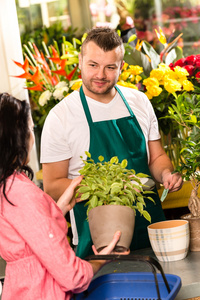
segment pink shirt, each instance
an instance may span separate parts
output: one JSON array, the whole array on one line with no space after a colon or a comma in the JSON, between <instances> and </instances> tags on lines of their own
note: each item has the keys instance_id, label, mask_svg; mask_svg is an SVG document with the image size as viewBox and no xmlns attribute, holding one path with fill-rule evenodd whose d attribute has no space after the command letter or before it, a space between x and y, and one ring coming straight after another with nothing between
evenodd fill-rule
<instances>
[{"instance_id":1,"label":"pink shirt","mask_svg":"<svg viewBox=\"0 0 200 300\"><path fill-rule=\"evenodd\" d=\"M7 262L6 271L6 275L3 290L2 300L11 300L15 299L20 300L67 300L71 298L73 292L77 293L81 292L87 288L93 276L92 266L89 263L76 257L67 240L67 223L61 211L50 196L49 196L40 189L23 174L18 173L15 177L11 188L7 194L8 198L14 205L9 204L4 197L0 197L0 256ZM9 177L7 187L9 189L13 179L13 175Z\"/></svg>"}]
</instances>

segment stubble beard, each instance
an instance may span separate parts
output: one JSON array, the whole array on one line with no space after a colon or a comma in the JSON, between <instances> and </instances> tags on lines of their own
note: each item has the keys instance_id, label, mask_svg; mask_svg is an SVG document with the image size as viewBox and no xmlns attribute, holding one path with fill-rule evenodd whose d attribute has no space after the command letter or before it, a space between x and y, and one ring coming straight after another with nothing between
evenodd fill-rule
<instances>
[{"instance_id":1,"label":"stubble beard","mask_svg":"<svg viewBox=\"0 0 200 300\"><path fill-rule=\"evenodd\" d=\"M92 81L91 81L88 83L83 82L83 83L89 92L90 92L97 95L105 95L109 94L109 93L113 88L115 86L116 82L113 83L109 86L108 86L106 90L99 91L96 89L92 87ZM102 79L102 82L107 82L106 80L104 81Z\"/></svg>"}]
</instances>

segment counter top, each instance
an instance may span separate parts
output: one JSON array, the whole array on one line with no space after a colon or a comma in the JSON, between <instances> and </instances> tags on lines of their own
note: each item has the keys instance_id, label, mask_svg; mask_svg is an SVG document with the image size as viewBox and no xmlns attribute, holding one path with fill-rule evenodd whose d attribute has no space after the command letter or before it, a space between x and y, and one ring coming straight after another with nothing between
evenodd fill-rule
<instances>
[{"instance_id":1,"label":"counter top","mask_svg":"<svg viewBox=\"0 0 200 300\"><path fill-rule=\"evenodd\" d=\"M200 297L200 267L199 269L200 261L200 252L189 252L186 258L182 260L170 262L159 262L162 267L165 274L172 274L177 275L181 278L182 286L175 300L183 300L195 297ZM141 262L123 261L118 261L116 262L112 262L104 266L96 276L97 277L104 274L115 272L150 272L148 265ZM151 248L134 251L130 254L141 255L146 255L151 257L156 258Z\"/></svg>"},{"instance_id":2,"label":"counter top","mask_svg":"<svg viewBox=\"0 0 200 300\"><path fill-rule=\"evenodd\" d=\"M200 252L189 252L186 258L182 260L171 262L159 262L163 269L165 274L172 274L177 275L181 278L182 286L175 300L184 300L190 298L196 297L200 297L200 267L199 269L200 261ZM112 262L106 265L97 273L96 277L105 274L116 272L150 272L149 268L147 264L141 262L129 261L115 261L117 262ZM130 254L150 256L155 258L154 251L150 248L134 251ZM0 257L0 279L5 276L5 268L6 264L4 260Z\"/></svg>"}]
</instances>

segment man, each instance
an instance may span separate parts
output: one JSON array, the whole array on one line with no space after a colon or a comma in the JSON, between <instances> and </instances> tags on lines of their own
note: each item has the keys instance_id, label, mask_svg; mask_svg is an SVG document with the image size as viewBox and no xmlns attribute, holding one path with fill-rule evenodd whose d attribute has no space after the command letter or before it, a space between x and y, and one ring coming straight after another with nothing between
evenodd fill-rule
<instances>
[{"instance_id":1,"label":"man","mask_svg":"<svg viewBox=\"0 0 200 300\"><path fill-rule=\"evenodd\" d=\"M161 144L157 120L150 102L144 94L135 90L123 87L117 87L116 84L123 65L124 48L122 40L114 30L107 28L97 28L90 31L82 45L79 62L83 84L80 91L75 91L53 108L47 118L43 129L42 140L41 161L43 165L43 178L45 191L57 200L73 178L79 175L78 171L83 165L80 156L86 159L85 151L89 151L96 162L99 155L103 155L106 161L113 156L118 156L120 161L126 158L130 169L135 169L137 173L141 172L151 175L156 181L161 183L172 192L177 190L181 187L182 179L179 173L172 174L173 167ZM86 208L83 201L74 206L75 226L72 211L71 216L72 229L75 236L78 228L78 241L74 238L73 243L78 245L77 256L84 257L90 254L91 244L88 224L86 218ZM148 222L137 213L134 236L130 250L149 246L147 230ZM152 218L152 223L165 219L157 192L154 196L155 204L147 200L146 207Z\"/></svg>"}]
</instances>

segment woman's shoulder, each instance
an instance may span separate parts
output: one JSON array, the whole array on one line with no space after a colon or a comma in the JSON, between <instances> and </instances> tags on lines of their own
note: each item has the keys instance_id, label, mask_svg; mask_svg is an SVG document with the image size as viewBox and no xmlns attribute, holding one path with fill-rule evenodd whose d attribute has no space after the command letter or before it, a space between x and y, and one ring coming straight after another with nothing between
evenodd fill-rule
<instances>
[{"instance_id":1,"label":"woman's shoulder","mask_svg":"<svg viewBox=\"0 0 200 300\"><path fill-rule=\"evenodd\" d=\"M31 181L25 173L21 172L16 172L10 176L7 180L6 191L7 198L15 205L22 205L25 203L36 202L37 197L42 197L44 193L39 187L37 187L35 183ZM35 201L32 200L36 199L35 200Z\"/></svg>"}]
</instances>

